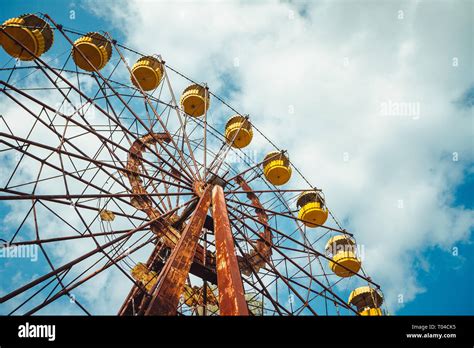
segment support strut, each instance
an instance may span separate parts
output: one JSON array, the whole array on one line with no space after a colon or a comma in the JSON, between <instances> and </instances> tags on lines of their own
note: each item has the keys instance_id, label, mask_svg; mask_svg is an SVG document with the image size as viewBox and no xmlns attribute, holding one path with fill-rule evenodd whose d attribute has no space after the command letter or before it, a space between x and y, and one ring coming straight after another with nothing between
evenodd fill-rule
<instances>
[{"instance_id":1,"label":"support strut","mask_svg":"<svg viewBox=\"0 0 474 348\"><path fill-rule=\"evenodd\" d=\"M204 191L189 222L185 228L177 244L160 274L157 287L153 292L153 296L147 309L144 315L176 315L180 296L181 296L196 250L198 243L210 205L211 197L211 184Z\"/></svg>"},{"instance_id":2,"label":"support strut","mask_svg":"<svg viewBox=\"0 0 474 348\"><path fill-rule=\"evenodd\" d=\"M216 266L219 295L219 309L220 315L227 316L234 316L238 315L245 316L249 315L247 303L245 297L241 276L235 251L234 241L232 236L224 194L221 186L215 185L212 192L212 208L214 223L214 228L216 252Z\"/></svg>"}]
</instances>

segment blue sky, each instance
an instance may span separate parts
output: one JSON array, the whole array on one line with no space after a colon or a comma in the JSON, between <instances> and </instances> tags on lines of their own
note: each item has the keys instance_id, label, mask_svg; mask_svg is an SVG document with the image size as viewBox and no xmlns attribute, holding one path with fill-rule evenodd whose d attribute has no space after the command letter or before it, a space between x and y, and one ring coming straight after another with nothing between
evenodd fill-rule
<instances>
[{"instance_id":1,"label":"blue sky","mask_svg":"<svg viewBox=\"0 0 474 348\"><path fill-rule=\"evenodd\" d=\"M322 119L314 124L331 134L319 142L315 141L294 157L313 181L319 180L337 202L335 210L339 217L348 223L350 229L359 232L362 240L368 249L374 244L374 261L370 267L381 281L383 290L385 284L392 299L390 311L400 315L435 314L474 314L474 280L472 276L474 270L472 226L467 231L452 221L446 225L445 231L436 231L431 241L430 216L448 208L456 209L451 216L449 212L446 219L460 217L472 220L474 190L473 143L473 76L467 77L466 71L472 71L472 41L466 41L466 36L458 34L449 47L453 53L441 46L434 56L423 57L423 51L431 52L432 46L425 35L431 19L443 8L443 2L432 6L422 4L421 9L414 9L406 2L389 2L375 6L374 13L396 12L402 9L411 26L407 33L397 29L399 24L396 20L377 34L381 22L387 19L373 17L373 25L363 26L364 17L352 16L345 29L341 10L348 2L338 2L322 6L298 3L274 4L262 1L255 11L249 11L247 2L242 8L234 3L221 11L223 19L233 11L238 16L246 16L250 13L268 13L268 22L262 19L263 24L256 24L248 30L235 27L236 36L230 28L216 28L215 32L209 33L210 40L194 41L188 48L195 56L195 63L186 61L187 26L173 25L172 20L163 18L154 34L152 13L168 12L167 17L178 19L189 5L180 4L180 9L168 3L163 3L147 13L147 2L139 2L136 8L105 1L95 6L88 6L76 1L1 1L2 18L6 19L28 12L48 12L59 24L85 32L100 29L109 31L113 37L143 51L147 42L173 61L175 66L200 81L207 79L217 84L221 95L229 97L234 104L261 118L256 120L276 139L280 140L290 149L303 148L298 139L305 135L313 111L322 117L327 114L330 119ZM423 220L411 230L403 224L399 228L407 231L398 238L403 239L419 232L421 237L415 249L410 248L415 242L400 245L389 262L400 264L393 275L384 273L383 248L397 242L393 232L384 240L362 223L346 197L360 197L364 194L374 199L374 208L381 207L385 199L378 195L386 188L388 197L404 187L407 193L400 193L406 204L422 208L414 211ZM422 122L430 117L422 116L421 121L412 127L410 121L394 121L388 126L370 118L361 130L346 120L334 125L336 115L355 113L359 106L357 98L365 94L377 95L378 100L406 100L408 93L415 94L412 100L421 100L421 109L429 114L437 105L426 106L426 100L439 98L444 114L439 117L458 117L464 121L453 120L452 124L444 121L428 125ZM400 184L396 186L382 169L391 165L388 160L423 152L423 156L413 158L419 165L410 162L400 169ZM417 201L409 194L410 189L414 191L425 181L430 186L437 187L437 196L448 197L442 206L426 204L436 200ZM301 72L290 66L280 67L290 59L296 60L295 66L303 66L313 58L328 74L318 73L311 83L307 84L299 83L308 71ZM270 23L282 13L295 17L296 27L289 30L289 37L285 37ZM327 109L313 109L313 101L299 102L315 95L316 104L322 104L330 98L324 95L326 86L330 92L338 92L342 105L330 104ZM462 57L461 61L469 66L459 68L459 75L448 72L434 65L443 59L449 63L454 55ZM355 68L348 75L341 72L343 68L335 68L319 55L324 48L332 61L337 57L342 63L347 56ZM288 109L288 104L294 106L296 113L285 135L277 127L287 115L279 111ZM331 143L335 149L330 158L318 158L319 162L313 166L306 156L313 152L330 152L325 146ZM341 140L357 134L381 132L380 138L374 137L357 142L341 145ZM272 65L267 55L257 56L264 50L274 52L276 79L270 82L264 70ZM385 79L393 79L394 96L382 97L378 94L386 86L376 84ZM395 299L405 278L410 285L403 304L399 305ZM339 159L346 150L356 159L355 167L344 167ZM409 144L408 150L390 146L392 137L400 144L400 133ZM452 170L449 163L440 167L440 161L449 162L454 151L459 152L460 160ZM318 25L321 15L335 19L330 30ZM347 172L347 177L341 178L346 184L334 180L340 175L319 173L323 171ZM271 94L277 109L258 102ZM385 152L372 152L364 157L363 152L372 145L379 148L386 147ZM396 215L387 215L391 220L375 220L374 224L381 221L389 225L398 223ZM364 185L368 180L379 184L378 189L369 192ZM445 90L436 88L445 81L452 95L442 95ZM446 23L456 20L451 8L445 16ZM433 147L435 137L448 144L440 148ZM414 84L423 94L417 95L413 91L402 93ZM346 31L353 26L358 30L352 37ZM236 56L243 68L236 69L233 65ZM133 23L141 23L144 34L140 34L140 28L132 27ZM401 129L399 134L386 131L390 127ZM439 71L440 80L434 79L433 71ZM282 100L293 91L292 101ZM367 211L361 210L369 221L372 217ZM379 214L372 208L371 213L383 216L388 209ZM345 91L338 83L353 88ZM411 57L413 50L417 52L419 59ZM385 36L393 32L393 42ZM443 131L449 132L455 139L448 138ZM6 214L4 207L0 212L0 219ZM433 31L445 29L451 38L446 25ZM422 233L420 225L430 226ZM408 142L419 137L420 143ZM418 126L426 132L416 133ZM448 173L452 171L456 173L452 179ZM370 111L361 106L367 116ZM450 228L457 231L451 237ZM366 51L374 49L371 57ZM457 254L453 256L453 248L457 248ZM426 175L426 180L415 178ZM356 80L370 75L366 80ZM462 46L470 53L463 53ZM209 16L217 12L209 10ZM267 85L275 85L272 91ZM423 206L430 211L425 214ZM70 11L75 11L73 20ZM223 62L217 65L208 62ZM427 177L432 172L439 174ZM467 2L459 4L469 7ZM0 60L6 56L1 52ZM328 84L319 85L322 80ZM403 215L401 220L410 218Z\"/></svg>"},{"instance_id":2,"label":"blue sky","mask_svg":"<svg viewBox=\"0 0 474 348\"><path fill-rule=\"evenodd\" d=\"M409 303L397 312L397 314L406 315L417 313L428 315L437 315L441 314L450 315L472 315L474 311L474 280L471 275L474 270L474 266L472 256L474 252L474 243L471 241L467 243L461 243L457 246L460 258L452 257L453 249L443 249L437 248L426 251L427 262L433 266L428 273L420 270L418 274L420 282L424 284L427 290L425 293L418 295L415 301ZM464 181L457 189L455 193L455 205L463 205L470 208L474 206L472 197L474 196L474 176L472 173L466 176Z\"/></svg>"}]
</instances>

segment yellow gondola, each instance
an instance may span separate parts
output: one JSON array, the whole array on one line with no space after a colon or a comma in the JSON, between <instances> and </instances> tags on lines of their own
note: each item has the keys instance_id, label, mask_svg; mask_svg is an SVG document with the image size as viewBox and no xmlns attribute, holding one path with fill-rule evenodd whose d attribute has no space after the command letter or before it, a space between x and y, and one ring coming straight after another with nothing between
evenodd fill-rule
<instances>
[{"instance_id":1,"label":"yellow gondola","mask_svg":"<svg viewBox=\"0 0 474 348\"><path fill-rule=\"evenodd\" d=\"M148 270L147 266L146 265L142 263L138 263L138 264L134 266L131 272L132 277L137 281L141 282L144 287L145 287L147 291L150 291L156 283L158 278L158 274L156 272Z\"/></svg>"},{"instance_id":2,"label":"yellow gondola","mask_svg":"<svg viewBox=\"0 0 474 348\"><path fill-rule=\"evenodd\" d=\"M210 103L209 93L206 88L197 84L192 84L186 88L181 96L180 103L184 112L190 116L195 117L199 117L205 114L209 107Z\"/></svg>"},{"instance_id":3,"label":"yellow gondola","mask_svg":"<svg viewBox=\"0 0 474 348\"><path fill-rule=\"evenodd\" d=\"M327 256L331 257L332 261L329 261L329 266L336 275L340 277L348 277L352 276L360 270L361 266L361 260L356 255L355 249L356 247L355 241L345 235L336 235L328 240L325 248Z\"/></svg>"},{"instance_id":4,"label":"yellow gondola","mask_svg":"<svg viewBox=\"0 0 474 348\"><path fill-rule=\"evenodd\" d=\"M288 182L292 174L292 170L290 164L289 159L283 152L274 151L267 154L264 159L263 163L263 167L265 178L271 183L276 186L284 184Z\"/></svg>"},{"instance_id":5,"label":"yellow gondola","mask_svg":"<svg viewBox=\"0 0 474 348\"><path fill-rule=\"evenodd\" d=\"M163 76L164 71L163 64L156 58L152 56L146 56L139 58L132 68L132 72L131 81L137 88L141 88L145 91L153 90L158 87L160 83Z\"/></svg>"},{"instance_id":6,"label":"yellow gondola","mask_svg":"<svg viewBox=\"0 0 474 348\"><path fill-rule=\"evenodd\" d=\"M250 144L253 137L253 132L252 127L250 123L246 117L238 115L235 115L229 119L226 125L225 130L225 136L228 143L232 142L232 147L237 148L243 148Z\"/></svg>"},{"instance_id":7,"label":"yellow gondola","mask_svg":"<svg viewBox=\"0 0 474 348\"><path fill-rule=\"evenodd\" d=\"M357 307L357 310L360 315L367 316L380 316L383 314L380 307L383 302L383 298L381 294L376 290L368 286L365 286L354 289L351 293L349 297L348 303Z\"/></svg>"},{"instance_id":8,"label":"yellow gondola","mask_svg":"<svg viewBox=\"0 0 474 348\"><path fill-rule=\"evenodd\" d=\"M368 308L358 313L362 316L381 316L383 315L382 310L381 308Z\"/></svg>"},{"instance_id":9,"label":"yellow gondola","mask_svg":"<svg viewBox=\"0 0 474 348\"><path fill-rule=\"evenodd\" d=\"M1 45L10 56L26 61L32 60L49 50L52 45L54 36L51 28L49 24L38 16L31 14L26 14L15 18L9 19L2 24L2 28L5 32L0 32L0 41ZM33 55L28 52L24 47L25 47L34 54ZM12 37L11 39L8 35Z\"/></svg>"},{"instance_id":10,"label":"yellow gondola","mask_svg":"<svg viewBox=\"0 0 474 348\"><path fill-rule=\"evenodd\" d=\"M115 219L115 215L112 211L104 209L100 212L100 214L99 215L102 221L106 221L109 222L113 221Z\"/></svg>"},{"instance_id":11,"label":"yellow gondola","mask_svg":"<svg viewBox=\"0 0 474 348\"><path fill-rule=\"evenodd\" d=\"M301 219L306 226L312 228L317 227L324 224L328 216L328 212L324 202L318 192L314 191L307 191L302 193L299 197L297 201L297 205L300 209L298 214L298 218Z\"/></svg>"},{"instance_id":12,"label":"yellow gondola","mask_svg":"<svg viewBox=\"0 0 474 348\"><path fill-rule=\"evenodd\" d=\"M102 35L96 32L92 32L81 37L74 42L74 46L72 49L72 56L74 61L78 67L86 71L92 72L96 70L100 70L107 64L111 57L112 53L112 46L109 40L108 40Z\"/></svg>"},{"instance_id":13,"label":"yellow gondola","mask_svg":"<svg viewBox=\"0 0 474 348\"><path fill-rule=\"evenodd\" d=\"M191 307L199 306L203 305L204 301L204 288L201 286L191 286L185 283L184 290L184 303ZM208 305L212 305L217 306L218 304L218 299L216 294L217 290L217 286L208 285L206 289L207 289L207 293L206 300Z\"/></svg>"}]
</instances>

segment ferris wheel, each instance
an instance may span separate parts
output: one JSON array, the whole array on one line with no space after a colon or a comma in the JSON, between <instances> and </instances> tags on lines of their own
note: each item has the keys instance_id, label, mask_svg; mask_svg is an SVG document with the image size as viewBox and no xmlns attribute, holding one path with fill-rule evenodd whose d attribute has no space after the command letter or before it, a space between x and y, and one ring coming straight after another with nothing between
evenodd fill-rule
<instances>
[{"instance_id":1,"label":"ferris wheel","mask_svg":"<svg viewBox=\"0 0 474 348\"><path fill-rule=\"evenodd\" d=\"M25 14L5 21L1 27L0 40L2 47L0 76L2 112L0 120L0 212L3 222L1 250L35 247L38 253L35 263L12 257L7 259L2 270L11 280L0 295L1 313L14 315L71 312L97 314L94 303L105 302L122 288L128 287L120 307L106 309L119 315L383 315L383 296L378 285L364 272L362 256L354 235L343 229L329 208L330 198L309 182L291 161L291 154L270 140L249 115L237 111L216 94L206 83L195 81L175 69L153 52L141 53L118 42L107 32L82 32L61 26L46 14Z\"/></svg>"}]
</instances>

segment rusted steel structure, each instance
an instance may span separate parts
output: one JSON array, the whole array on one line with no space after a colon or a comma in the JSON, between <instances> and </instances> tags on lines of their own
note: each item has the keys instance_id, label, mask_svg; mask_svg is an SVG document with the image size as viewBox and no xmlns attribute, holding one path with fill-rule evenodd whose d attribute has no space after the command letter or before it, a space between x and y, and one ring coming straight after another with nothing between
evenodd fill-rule
<instances>
[{"instance_id":1,"label":"rusted steel structure","mask_svg":"<svg viewBox=\"0 0 474 348\"><path fill-rule=\"evenodd\" d=\"M340 314L381 315L383 298L376 283L364 272L358 250L337 250L338 246L356 248L355 236L342 227L329 209L322 190L311 185L291 161L290 153L280 149L257 128L250 116L240 113L215 94L209 86L190 79L152 52L141 53L116 41L108 32L83 33L63 27L46 14L7 19L0 28L0 37L4 50L0 54L0 100L5 107L0 116L0 214L6 232L0 243L0 251L5 253L30 247L38 252L38 267L21 268L23 264L13 265L30 278L0 296L0 313L5 314L35 314L51 308L65 296L71 298L64 310L73 313L96 314L94 303L87 295L96 291L94 298L109 299L110 292L124 296L120 306L110 306L106 312L126 316L149 315L263 315ZM355 278L362 286L348 300L338 293L336 284ZM220 103L229 115L228 122L215 122L214 107ZM252 148L252 140L259 136L271 150L266 154ZM179 98L170 80L181 79L188 84ZM295 175L305 184L300 188L290 187ZM68 55L56 50L58 40L68 49ZM324 246L324 241L333 241L334 245ZM130 74L130 79L123 81L123 74ZM321 211L329 221L319 219ZM96 289L94 280L103 287ZM377 301L369 301L377 294Z\"/></svg>"},{"instance_id":2,"label":"rusted steel structure","mask_svg":"<svg viewBox=\"0 0 474 348\"><path fill-rule=\"evenodd\" d=\"M212 191L212 196L215 240L216 250L216 269L218 282L219 298L219 307L221 315L248 315L248 310L243 286L234 246L226 204L223 190L221 186L215 185Z\"/></svg>"},{"instance_id":3,"label":"rusted steel structure","mask_svg":"<svg viewBox=\"0 0 474 348\"><path fill-rule=\"evenodd\" d=\"M179 299L183 291L184 287L197 247L199 238L201 235L207 213L211 200L211 186L207 186L202 193L200 199L192 216L188 224L184 230L168 261L160 273L158 280L156 289L154 289L150 304L145 312L146 315L176 315Z\"/></svg>"}]
</instances>

